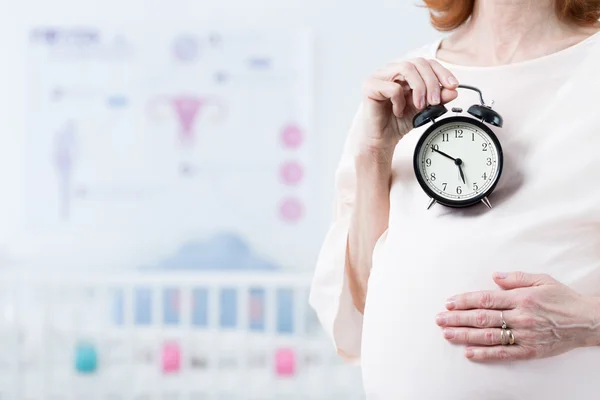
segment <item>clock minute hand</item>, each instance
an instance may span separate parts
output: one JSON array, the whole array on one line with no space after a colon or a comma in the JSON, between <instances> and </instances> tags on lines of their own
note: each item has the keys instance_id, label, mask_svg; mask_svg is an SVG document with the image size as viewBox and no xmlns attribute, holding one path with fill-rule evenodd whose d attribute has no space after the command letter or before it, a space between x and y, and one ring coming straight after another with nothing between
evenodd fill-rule
<instances>
[{"instance_id":1,"label":"clock minute hand","mask_svg":"<svg viewBox=\"0 0 600 400\"><path fill-rule=\"evenodd\" d=\"M457 161L461 161L459 158L458 160L454 162L457 164L459 170L460 176L463 182L463 184L467 184L466 183L463 171L461 166L462 162L458 163Z\"/></svg>"},{"instance_id":2,"label":"clock minute hand","mask_svg":"<svg viewBox=\"0 0 600 400\"><path fill-rule=\"evenodd\" d=\"M456 159L445 153L439 150L432 146L432 149L433 151L438 153L445 157L446 157L456 162Z\"/></svg>"}]
</instances>

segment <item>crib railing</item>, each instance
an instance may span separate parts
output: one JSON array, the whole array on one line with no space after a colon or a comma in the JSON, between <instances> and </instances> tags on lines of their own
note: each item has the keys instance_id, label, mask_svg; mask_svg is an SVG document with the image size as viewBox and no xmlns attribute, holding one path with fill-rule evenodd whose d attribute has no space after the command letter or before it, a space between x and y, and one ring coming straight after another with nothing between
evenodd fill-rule
<instances>
[{"instance_id":1,"label":"crib railing","mask_svg":"<svg viewBox=\"0 0 600 400\"><path fill-rule=\"evenodd\" d=\"M101 276L0 276L0 400L207 400L362 399L359 370L342 363L329 340L323 335L314 314L307 303L311 275L266 273L228 274L206 273L183 274L165 273Z\"/></svg>"}]
</instances>

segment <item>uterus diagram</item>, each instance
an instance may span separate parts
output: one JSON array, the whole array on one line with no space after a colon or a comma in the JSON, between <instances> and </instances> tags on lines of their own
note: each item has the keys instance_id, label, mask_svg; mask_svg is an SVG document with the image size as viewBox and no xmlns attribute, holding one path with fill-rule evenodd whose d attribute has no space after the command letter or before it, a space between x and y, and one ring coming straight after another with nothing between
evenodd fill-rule
<instances>
[{"instance_id":1,"label":"uterus diagram","mask_svg":"<svg viewBox=\"0 0 600 400\"><path fill-rule=\"evenodd\" d=\"M197 124L201 119L205 128L221 124L225 120L226 114L226 109L222 101L218 98L214 96L204 96L188 94L179 94L170 96L160 96L152 100L149 105L149 111L151 119L163 119L167 115L176 119L178 131L176 135L181 152L182 162L181 160L180 171L183 175L193 173L193 162L184 158L190 157L193 149L198 145L199 139L204 133L198 132ZM165 109L169 111L166 114Z\"/></svg>"}]
</instances>

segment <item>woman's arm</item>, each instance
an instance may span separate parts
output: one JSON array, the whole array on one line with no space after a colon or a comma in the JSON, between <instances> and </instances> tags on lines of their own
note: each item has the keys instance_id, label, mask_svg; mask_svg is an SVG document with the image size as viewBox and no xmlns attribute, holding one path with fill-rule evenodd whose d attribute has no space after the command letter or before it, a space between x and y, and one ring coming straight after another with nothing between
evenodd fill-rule
<instances>
[{"instance_id":1,"label":"woman's arm","mask_svg":"<svg viewBox=\"0 0 600 400\"><path fill-rule=\"evenodd\" d=\"M377 242L388 227L390 204L389 196L392 158L397 144L412 128L412 118L429 104L435 105L452 101L457 97L456 89L458 82L450 72L435 61L419 58L404 62L391 64L377 71L364 85L364 108L365 114L359 129L359 146L355 157L356 185L355 202L348 237L347 259L345 268L354 305L359 312L363 313L374 248Z\"/></svg>"},{"instance_id":2,"label":"woman's arm","mask_svg":"<svg viewBox=\"0 0 600 400\"><path fill-rule=\"evenodd\" d=\"M356 199L349 231L348 240L346 271L350 290L354 304L358 311L363 314L367 290L367 284L371 268L373 251L377 241L388 227L390 203L389 195L390 191L391 163L393 152L387 151L366 150L359 153L355 159L357 188Z\"/></svg>"},{"instance_id":3,"label":"woman's arm","mask_svg":"<svg viewBox=\"0 0 600 400\"><path fill-rule=\"evenodd\" d=\"M374 248L378 240L387 229L390 209L390 184L392 157L399 140L412 129L412 117L427 105L450 102L457 97L456 87L458 83L451 73L433 60L413 59L405 62L393 63L376 72L365 84L363 101L353 121L336 174L336 197L334 219L323 242L317 261L310 292L309 301L326 332L333 340L340 354L351 360L360 357L363 313Z\"/></svg>"}]
</instances>

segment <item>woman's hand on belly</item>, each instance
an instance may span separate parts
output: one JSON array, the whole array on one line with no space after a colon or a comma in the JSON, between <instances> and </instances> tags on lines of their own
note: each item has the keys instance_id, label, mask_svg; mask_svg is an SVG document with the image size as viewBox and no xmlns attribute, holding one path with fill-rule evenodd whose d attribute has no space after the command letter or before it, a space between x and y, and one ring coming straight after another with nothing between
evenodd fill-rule
<instances>
[{"instance_id":1,"label":"woman's hand on belly","mask_svg":"<svg viewBox=\"0 0 600 400\"><path fill-rule=\"evenodd\" d=\"M466 345L465 356L474 361L519 360L552 357L579 347L600 345L600 298L583 296L547 275L528 274L520 272L494 274L494 280L504 290L463 293L450 298L446 304L447 311L437 314L436 323L443 328L443 335L449 342ZM506 328L503 333L503 321ZM514 344L509 343L514 337Z\"/></svg>"}]
</instances>

